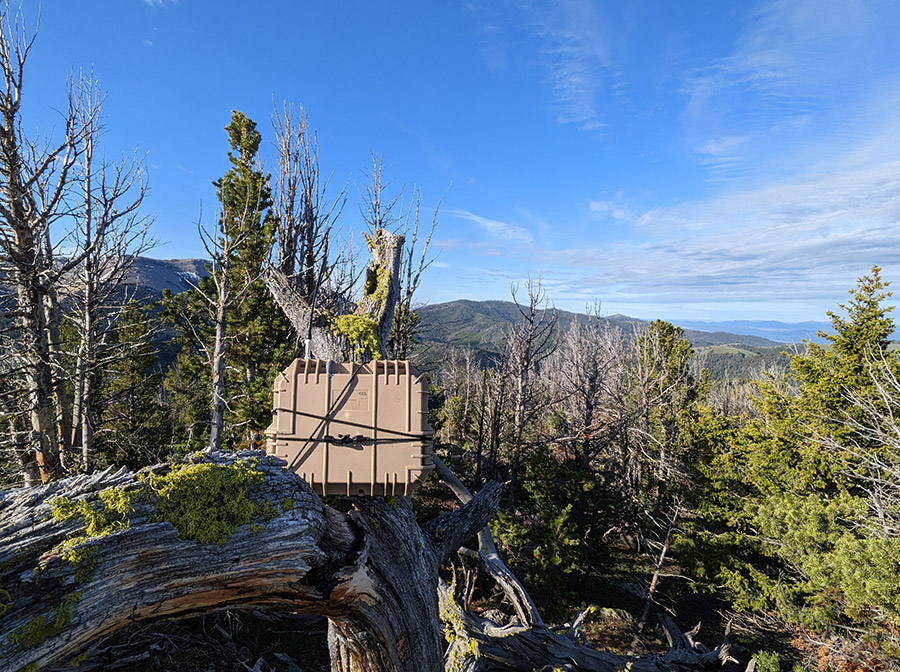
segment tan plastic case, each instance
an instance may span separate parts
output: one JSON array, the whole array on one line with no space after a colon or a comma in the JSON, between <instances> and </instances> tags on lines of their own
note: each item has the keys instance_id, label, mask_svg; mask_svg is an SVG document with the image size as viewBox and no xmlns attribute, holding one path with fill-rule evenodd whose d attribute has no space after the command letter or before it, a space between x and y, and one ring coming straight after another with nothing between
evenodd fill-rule
<instances>
[{"instance_id":1,"label":"tan plastic case","mask_svg":"<svg viewBox=\"0 0 900 672\"><path fill-rule=\"evenodd\" d=\"M410 495L433 469L433 431L428 422L428 391L425 379L407 361L377 360L364 365L316 360L297 359L275 379L274 388L273 422L266 431L267 453L284 459L317 493L325 495Z\"/></svg>"}]
</instances>

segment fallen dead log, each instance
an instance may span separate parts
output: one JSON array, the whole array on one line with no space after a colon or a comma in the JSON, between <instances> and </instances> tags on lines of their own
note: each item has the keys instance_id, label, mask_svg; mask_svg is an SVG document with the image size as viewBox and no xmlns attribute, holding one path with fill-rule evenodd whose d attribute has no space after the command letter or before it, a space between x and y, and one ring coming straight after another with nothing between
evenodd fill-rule
<instances>
[{"instance_id":1,"label":"fallen dead log","mask_svg":"<svg viewBox=\"0 0 900 672\"><path fill-rule=\"evenodd\" d=\"M75 666L93 644L128 624L231 610L270 610L323 614L329 621L328 643L334 672L436 672L440 670L655 670L718 667L727 656L727 648L708 652L668 623L672 651L667 656L636 660L596 650L582 643L576 623L563 634L545 627L526 592L496 554L464 550L460 558L498 580L518 619L503 626L472 611L462 586L439 579L439 566L485 526L496 510L500 487L492 483L458 509L419 526L407 498L352 498L345 513L329 506L279 460L255 452L200 454L183 463L158 465L135 473L114 470L0 494L0 669L35 671L43 667Z\"/></svg>"},{"instance_id":2,"label":"fallen dead log","mask_svg":"<svg viewBox=\"0 0 900 672\"><path fill-rule=\"evenodd\" d=\"M438 588L441 617L445 624L445 636L449 644L445 657L445 669L469 672L530 672L536 670L579 672L616 672L623 670L646 672L674 669L691 670L716 669L728 662L738 663L731 655L730 626L723 642L713 650L694 640L701 626L683 634L668 615L662 614L658 617L671 649L664 655L640 659L597 650L585 643L580 627L589 610L584 610L568 628L550 628L545 625L525 588L500 559L490 531L486 526L479 534L479 552L460 548L459 557L463 566L459 572L454 568L453 577L449 584L441 580ZM480 572L490 577L500 589L506 606L516 615L512 623L498 623L477 613L469 603L474 572ZM434 457L436 471L464 506L475 498L439 458ZM463 582L457 582L458 572L467 577Z\"/></svg>"},{"instance_id":3,"label":"fallen dead log","mask_svg":"<svg viewBox=\"0 0 900 672\"><path fill-rule=\"evenodd\" d=\"M329 507L277 459L249 453L205 455L188 464L162 465L136 473L113 470L0 494L0 605L0 670L36 670L51 664L75 664L90 642L141 620L191 616L220 610L275 609L321 613L328 617L333 670L416 671L443 669L443 646L435 591L440 563L487 522L496 509L499 487L488 486L470 506L442 515L423 528L416 523L408 498L356 498L354 509L345 514Z\"/></svg>"}]
</instances>

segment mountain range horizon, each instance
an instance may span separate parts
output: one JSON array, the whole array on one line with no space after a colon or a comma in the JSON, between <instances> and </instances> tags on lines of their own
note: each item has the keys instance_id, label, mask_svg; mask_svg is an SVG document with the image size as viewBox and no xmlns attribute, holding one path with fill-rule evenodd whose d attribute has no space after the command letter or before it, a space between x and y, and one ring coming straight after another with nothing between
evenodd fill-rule
<instances>
[{"instance_id":1,"label":"mountain range horizon","mask_svg":"<svg viewBox=\"0 0 900 672\"><path fill-rule=\"evenodd\" d=\"M821 340L818 332L831 332L830 322L805 321L792 323L775 320L747 320L737 319L716 321L706 320L675 319L667 321L684 329L688 338L695 346L731 344L751 345L755 347L773 347L786 344ZM205 259L173 259L163 260L140 256L135 262L129 282L157 294L167 289L175 293L187 290L205 274ZM514 301L499 299L477 300L463 298L446 302L421 304L417 307L426 325L434 319L446 319L448 305L481 306L486 310L474 311L483 317L491 312L491 305L498 304L506 307L498 313L504 316L501 321L509 322L508 309L515 306ZM618 314L600 316L615 323L641 325L653 320ZM560 315L571 316L585 314L556 309ZM728 335L739 337L729 341Z\"/></svg>"}]
</instances>

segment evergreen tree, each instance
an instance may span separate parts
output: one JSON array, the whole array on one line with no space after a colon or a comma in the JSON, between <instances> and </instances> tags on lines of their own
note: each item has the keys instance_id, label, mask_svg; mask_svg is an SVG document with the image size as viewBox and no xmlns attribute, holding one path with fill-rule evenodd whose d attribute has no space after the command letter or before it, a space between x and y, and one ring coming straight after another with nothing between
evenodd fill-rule
<instances>
[{"instance_id":1,"label":"evergreen tree","mask_svg":"<svg viewBox=\"0 0 900 672\"><path fill-rule=\"evenodd\" d=\"M166 401L172 425L172 439L176 452L188 452L200 450L207 446L211 417L210 398L211 380L209 363L204 344L211 342L214 334L208 313L208 305L198 290L191 290L174 295L168 290L164 290L160 317L169 327L168 340L174 347L176 354L174 363L168 368L163 381Z\"/></svg>"},{"instance_id":2,"label":"evergreen tree","mask_svg":"<svg viewBox=\"0 0 900 672\"><path fill-rule=\"evenodd\" d=\"M875 381L867 374L872 363L884 360L896 364L896 359L889 356L889 337L894 331L893 321L888 314L894 307L882 305L892 294L886 287L890 284L881 280L879 267L874 265L870 275L863 276L855 289L850 291L851 300L839 306L844 314L828 311L834 334L821 334L829 343L829 347L809 343L807 354L791 357L791 369L800 385L799 405L820 435L833 436L839 443L846 443L854 432L847 423L848 414L854 415L853 407L848 403L848 394L854 394L868 400L876 391Z\"/></svg>"},{"instance_id":3,"label":"evergreen tree","mask_svg":"<svg viewBox=\"0 0 900 672\"><path fill-rule=\"evenodd\" d=\"M182 435L192 448L202 446L206 432L196 432L201 425L214 421L216 397L221 396L224 409L225 441L233 447L261 444L261 434L271 419L271 388L274 377L291 360L293 349L287 321L278 306L268 295L262 278L264 266L274 239L275 225L268 176L260 170L257 157L261 138L254 122L236 110L226 130L231 150L228 155L231 168L215 183L220 211L211 251L215 257L207 275L192 292L164 299L167 318L175 325L180 346L175 367L167 377L166 386L172 398ZM224 367L216 366L219 357L224 357ZM218 379L224 368L224 379Z\"/></svg>"},{"instance_id":4,"label":"evergreen tree","mask_svg":"<svg viewBox=\"0 0 900 672\"><path fill-rule=\"evenodd\" d=\"M108 464L116 464L136 468L156 463L165 458L170 438L170 424L161 399L162 374L159 366L158 353L150 338L150 310L141 308L133 299L123 309L115 329L115 341L126 352L105 370L100 393L103 403L100 410L102 429L97 435L98 451Z\"/></svg>"},{"instance_id":5,"label":"evergreen tree","mask_svg":"<svg viewBox=\"0 0 900 672\"><path fill-rule=\"evenodd\" d=\"M884 302L891 295L876 266L869 275L862 277L839 313L829 313L835 332L824 336L828 345L809 344L806 353L791 357L791 378L774 376L759 383L758 418L743 424L705 412L703 432L695 437L703 455L702 473L704 528L689 539L684 559L697 558L696 574L730 589L736 606L747 609L775 608L782 617L820 629L852 628L884 643L900 619L896 578L900 570L897 533L874 519L866 485L867 455L879 457L886 448L867 427L882 408L889 418L900 401L884 394L886 381L896 380L900 364L888 348L893 325ZM890 463L875 460L881 470Z\"/></svg>"},{"instance_id":6,"label":"evergreen tree","mask_svg":"<svg viewBox=\"0 0 900 672\"><path fill-rule=\"evenodd\" d=\"M229 308L226 317L226 388L230 398L226 418L232 441L248 440L258 445L260 434L271 421L271 390L275 375L288 364L294 353L289 341L288 324L281 310L268 294L262 277L265 263L274 242L276 220L273 213L269 177L260 170L257 157L261 138L255 123L240 112L234 111L227 129L231 151L227 154L232 167L215 184L221 208L220 230L233 241L229 283L239 297Z\"/></svg>"}]
</instances>

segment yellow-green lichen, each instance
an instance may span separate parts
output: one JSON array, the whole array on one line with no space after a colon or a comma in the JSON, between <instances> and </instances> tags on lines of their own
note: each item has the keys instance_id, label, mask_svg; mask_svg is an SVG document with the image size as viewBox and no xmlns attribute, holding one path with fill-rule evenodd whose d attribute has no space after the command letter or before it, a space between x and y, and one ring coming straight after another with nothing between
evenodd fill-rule
<instances>
[{"instance_id":1,"label":"yellow-green lichen","mask_svg":"<svg viewBox=\"0 0 900 672\"><path fill-rule=\"evenodd\" d=\"M353 314L344 314L332 319L331 328L334 333L346 336L355 355L359 356L368 353L375 359L380 358L380 351L377 324L372 318Z\"/></svg>"},{"instance_id":2,"label":"yellow-green lichen","mask_svg":"<svg viewBox=\"0 0 900 672\"><path fill-rule=\"evenodd\" d=\"M62 560L71 564L76 568L74 577L76 582L81 583L89 578L94 568L94 557L98 547L83 545L92 538L101 537L129 527L129 515L134 511L134 502L140 494L140 489L130 489L119 488L104 490L99 493L100 505L94 505L84 500L75 501L62 497L56 497L51 502L53 519L62 522L80 518L84 523L84 530L77 534L70 535L56 547L61 553Z\"/></svg>"},{"instance_id":3,"label":"yellow-green lichen","mask_svg":"<svg viewBox=\"0 0 900 672\"><path fill-rule=\"evenodd\" d=\"M101 537L122 529L126 529L129 525L128 516L134 511L134 503L141 490L118 488L104 490L99 493L99 499L103 506L95 506L84 500L75 501L62 497L57 497L50 501L52 508L52 517L58 521L66 521L81 517L85 524L84 535L88 537Z\"/></svg>"},{"instance_id":4,"label":"yellow-green lichen","mask_svg":"<svg viewBox=\"0 0 900 672\"><path fill-rule=\"evenodd\" d=\"M5 589L0 588L0 617L6 614L12 605L11 595Z\"/></svg>"},{"instance_id":5,"label":"yellow-green lichen","mask_svg":"<svg viewBox=\"0 0 900 672\"><path fill-rule=\"evenodd\" d=\"M58 607L48 614L38 616L18 628L8 635L7 641L12 644L18 645L24 648L34 648L50 638L61 634L71 619L72 608L80 596L81 592L75 592L66 595Z\"/></svg>"},{"instance_id":6,"label":"yellow-green lichen","mask_svg":"<svg viewBox=\"0 0 900 672\"><path fill-rule=\"evenodd\" d=\"M69 662L69 666L75 668L79 667L87 658L90 652L86 651L81 654L72 658Z\"/></svg>"},{"instance_id":7,"label":"yellow-green lichen","mask_svg":"<svg viewBox=\"0 0 900 672\"><path fill-rule=\"evenodd\" d=\"M465 623L458 612L459 607L451 593L448 597L449 606L441 607L439 616L445 625L444 635L449 647L450 656L447 667L448 671L455 672L463 669L467 660L471 658L478 658L480 654L478 642L470 637L463 637L459 633L466 633Z\"/></svg>"},{"instance_id":8,"label":"yellow-green lichen","mask_svg":"<svg viewBox=\"0 0 900 672\"><path fill-rule=\"evenodd\" d=\"M150 522L170 522L182 537L205 543L224 543L237 527L250 523L256 518L272 519L278 515L277 508L267 501L255 502L249 497L250 489L263 483L263 474L242 462L226 465L193 461L188 464L175 465L165 474L144 473L139 476L141 486L129 489L123 488L104 490L99 493L100 506L84 501L74 501L59 497L51 501L54 519L64 522L78 517L84 521L84 528L80 534L68 537L59 547L62 559L77 566L76 581L82 581L93 568L93 558L97 548L80 545L92 538L103 536L128 527L130 515L138 498L145 498L156 506L150 517Z\"/></svg>"},{"instance_id":9,"label":"yellow-green lichen","mask_svg":"<svg viewBox=\"0 0 900 672\"><path fill-rule=\"evenodd\" d=\"M93 571L94 567L94 560L98 547L95 545L84 545L90 538L83 535L77 535L67 539L58 546L59 549L67 549L60 555L63 560L75 566L76 570L74 576L76 582L81 583L88 579Z\"/></svg>"},{"instance_id":10,"label":"yellow-green lichen","mask_svg":"<svg viewBox=\"0 0 900 672\"><path fill-rule=\"evenodd\" d=\"M373 302L378 306L382 306L386 301L389 295L390 287L391 274L388 268L382 265L379 265L374 268L374 272L367 270L364 294L367 299Z\"/></svg>"},{"instance_id":11,"label":"yellow-green lichen","mask_svg":"<svg viewBox=\"0 0 900 672\"><path fill-rule=\"evenodd\" d=\"M285 497L282 503L282 507L283 511L290 511L293 507L293 499L289 497Z\"/></svg>"},{"instance_id":12,"label":"yellow-green lichen","mask_svg":"<svg viewBox=\"0 0 900 672\"><path fill-rule=\"evenodd\" d=\"M16 672L38 672L39 666L37 662L32 662L20 668Z\"/></svg>"},{"instance_id":13,"label":"yellow-green lichen","mask_svg":"<svg viewBox=\"0 0 900 672\"><path fill-rule=\"evenodd\" d=\"M169 522L175 527L181 537L205 543L223 544L238 526L251 523L256 516L271 519L277 515L275 508L268 502L255 503L249 496L251 490L262 483L264 476L243 462L227 465L205 463L175 466L169 473L161 476L150 474L147 485L156 498L156 513L151 516L151 522Z\"/></svg>"}]
</instances>

